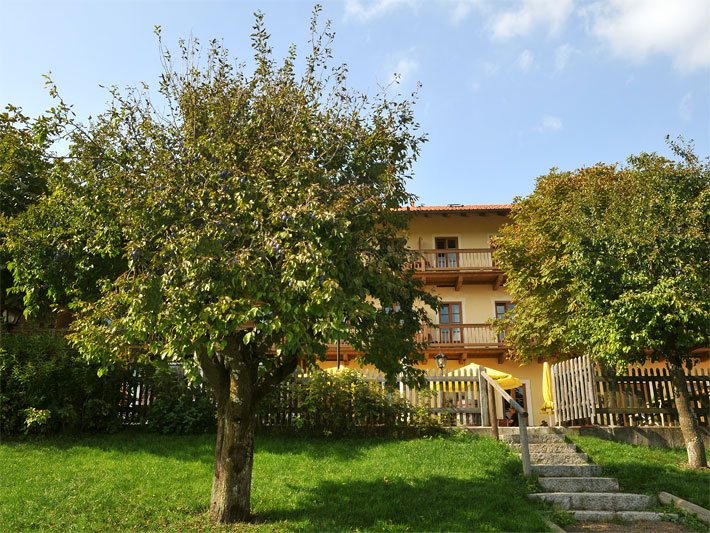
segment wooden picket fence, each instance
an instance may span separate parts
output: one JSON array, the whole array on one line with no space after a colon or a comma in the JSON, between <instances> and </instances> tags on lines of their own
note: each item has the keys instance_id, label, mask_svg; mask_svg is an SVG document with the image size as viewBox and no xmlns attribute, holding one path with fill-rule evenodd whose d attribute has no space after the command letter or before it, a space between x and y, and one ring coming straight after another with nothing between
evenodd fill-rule
<instances>
[{"instance_id":1,"label":"wooden picket fence","mask_svg":"<svg viewBox=\"0 0 710 533\"><path fill-rule=\"evenodd\" d=\"M645 368L629 367L625 373L619 374L603 369L585 357L581 357L551 365L556 425L591 423L606 426L675 426L679 423L670 376L667 368ZM710 374L706 369L694 368L686 376L692 405L700 425L710 425Z\"/></svg>"},{"instance_id":2,"label":"wooden picket fence","mask_svg":"<svg viewBox=\"0 0 710 533\"><path fill-rule=\"evenodd\" d=\"M445 425L482 425L480 393L481 389L480 377L474 368L447 372L438 370L431 370L426 373L427 386L422 389L413 388L398 380L394 389L413 406L425 406L431 414L436 414ZM293 377L282 384L275 393L278 401L271 402L272 408L260 416L260 425L286 427L293 425L302 409L301 402L303 398L299 393L299 383L310 379L309 372L299 369L294 373ZM359 379L385 387L385 375L375 370L354 370Z\"/></svg>"},{"instance_id":3,"label":"wooden picket fence","mask_svg":"<svg viewBox=\"0 0 710 533\"><path fill-rule=\"evenodd\" d=\"M586 357L580 357L551 365L551 370L553 386L553 395L556 425L560 425L564 423L569 422L595 418L596 403L594 390L595 374L595 365Z\"/></svg>"},{"instance_id":4,"label":"wooden picket fence","mask_svg":"<svg viewBox=\"0 0 710 533\"><path fill-rule=\"evenodd\" d=\"M137 365L129 370L129 374L121 385L121 394L118 407L118 415L122 425L127 426L138 426L146 424L148 409L153 397L150 388L146 374L152 372L151 368L145 365Z\"/></svg>"},{"instance_id":5,"label":"wooden picket fence","mask_svg":"<svg viewBox=\"0 0 710 533\"><path fill-rule=\"evenodd\" d=\"M667 368L629 368L624 375L616 375L607 371L600 370L596 377L597 406L595 424L602 425L637 426L641 425L676 426L679 422L670 376ZM708 426L710 411L710 376L706 369L694 368L686 376L691 403L700 425Z\"/></svg>"}]
</instances>

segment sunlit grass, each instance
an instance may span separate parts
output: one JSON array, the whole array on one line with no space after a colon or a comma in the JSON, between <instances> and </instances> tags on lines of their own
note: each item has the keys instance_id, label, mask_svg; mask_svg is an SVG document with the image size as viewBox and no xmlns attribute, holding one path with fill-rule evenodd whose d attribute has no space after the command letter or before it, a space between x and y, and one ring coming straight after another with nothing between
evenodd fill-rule
<instances>
[{"instance_id":1,"label":"sunlit grass","mask_svg":"<svg viewBox=\"0 0 710 533\"><path fill-rule=\"evenodd\" d=\"M546 530L539 512L526 498L526 485L518 459L503 445L487 438L445 438L398 440L380 438L328 439L266 435L257 439L252 498L255 523L245 529L271 531L280 530L537 531ZM209 528L208 508L213 462L213 435L178 437L126 433L117 435L10 442L0 445L0 523L4 530L49 529L108 530L180 530Z\"/></svg>"}]
</instances>

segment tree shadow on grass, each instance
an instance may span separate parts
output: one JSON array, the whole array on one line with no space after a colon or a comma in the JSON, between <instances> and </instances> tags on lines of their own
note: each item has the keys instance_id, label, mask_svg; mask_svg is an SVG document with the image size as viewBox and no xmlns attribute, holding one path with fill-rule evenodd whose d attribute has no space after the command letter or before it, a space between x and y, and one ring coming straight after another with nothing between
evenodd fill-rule
<instances>
[{"instance_id":1,"label":"tree shadow on grass","mask_svg":"<svg viewBox=\"0 0 710 533\"><path fill-rule=\"evenodd\" d=\"M400 480L355 481L344 483L325 481L316 487L301 492L295 508L277 508L257 513L256 520L261 523L287 522L289 530L298 529L313 531L370 530L461 531L543 531L547 529L535 506L525 498L524 481L516 484L514 479L504 475L465 480L439 475L424 479Z\"/></svg>"},{"instance_id":2,"label":"tree shadow on grass","mask_svg":"<svg viewBox=\"0 0 710 533\"><path fill-rule=\"evenodd\" d=\"M181 435L165 435L136 430L128 430L113 434L71 434L45 437L16 438L3 441L0 445L10 448L28 446L34 449L64 451L76 448L89 448L109 452L119 452L124 454L147 453L180 461L197 461L213 463L216 434ZM378 436L374 437L355 437L339 438L280 433L267 433L257 435L255 441L255 454L264 453L279 455L305 456L311 459L336 458L340 460L352 460L362 457L371 448L397 441L412 440Z\"/></svg>"},{"instance_id":3,"label":"tree shadow on grass","mask_svg":"<svg viewBox=\"0 0 710 533\"><path fill-rule=\"evenodd\" d=\"M327 437L314 435L300 434L265 433L257 436L255 443L255 449L257 453L262 452L278 455L296 455L305 456L311 459L335 458L346 461L360 458L370 449L395 442L401 442L414 439L381 436L345 437Z\"/></svg>"}]
</instances>

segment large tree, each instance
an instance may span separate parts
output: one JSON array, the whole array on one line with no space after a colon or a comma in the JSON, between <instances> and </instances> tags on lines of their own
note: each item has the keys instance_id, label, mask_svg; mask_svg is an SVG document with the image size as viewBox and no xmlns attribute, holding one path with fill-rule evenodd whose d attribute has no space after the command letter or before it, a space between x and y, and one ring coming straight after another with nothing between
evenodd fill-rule
<instances>
[{"instance_id":1,"label":"large tree","mask_svg":"<svg viewBox=\"0 0 710 533\"><path fill-rule=\"evenodd\" d=\"M324 355L328 343L340 337L363 353L362 362L374 364L392 377L417 380L421 348L414 338L426 316L421 302L435 303L404 266L412 259L403 237L408 222L397 208L413 199L404 186L423 139L414 120L411 101L383 93L372 99L347 88L345 66L329 67L331 31L319 28L316 9L312 20L310 50L301 65L293 47L280 65L275 62L261 15L257 14L252 38L254 70L238 65L216 40L201 54L197 40L180 43L181 69L162 47L165 70L160 81L161 102L155 103L146 87L124 93L114 90L112 107L85 126L75 123L66 171L53 184L51 193L14 226L8 239L16 282L31 306L47 301L72 307L77 316L71 339L86 356L107 363L151 355L198 366L216 394L218 417L214 478L210 512L217 521L249 520L256 404L299 365L312 363ZM399 312L385 313L397 303Z\"/></svg>"},{"instance_id":2,"label":"large tree","mask_svg":"<svg viewBox=\"0 0 710 533\"><path fill-rule=\"evenodd\" d=\"M710 231L710 166L683 145L671 144L680 160L676 162L652 153L632 156L624 166L601 164L569 172L552 171L538 179L534 193L514 203L510 225L504 227L496 241L496 260L507 274L507 289L516 302L515 316L500 323L506 332L506 340L520 359L530 360L537 357L588 355L610 367L653 360L665 360L669 370L691 467L706 466L706 454L691 405L683 367L692 365L691 351L699 347L707 347L710 322Z\"/></svg>"}]
</instances>

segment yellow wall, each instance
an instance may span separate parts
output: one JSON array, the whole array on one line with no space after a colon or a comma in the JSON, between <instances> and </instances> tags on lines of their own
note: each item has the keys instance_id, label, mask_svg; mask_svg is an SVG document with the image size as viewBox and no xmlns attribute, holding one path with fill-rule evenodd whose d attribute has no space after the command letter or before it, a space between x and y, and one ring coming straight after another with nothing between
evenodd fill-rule
<instances>
[{"instance_id":1,"label":"yellow wall","mask_svg":"<svg viewBox=\"0 0 710 533\"><path fill-rule=\"evenodd\" d=\"M461 302L462 306L462 322L469 324L484 324L490 319L495 317L495 302L504 301L511 301L510 295L502 288L494 291L490 284L483 284L479 285L463 285L458 292L452 287L437 287L431 286L427 288L434 294L439 296L443 302ZM434 311L429 309L429 314L431 319L434 323L438 323L438 314Z\"/></svg>"},{"instance_id":2,"label":"yellow wall","mask_svg":"<svg viewBox=\"0 0 710 533\"><path fill-rule=\"evenodd\" d=\"M507 217L494 215L482 216L474 213L464 217L459 214L454 213L446 217L441 215L433 214L427 217L420 215L413 217L410 226L408 241L409 246L414 250L423 249L434 249L434 237L459 237L459 248L489 248L489 236L496 233L502 224L508 221Z\"/></svg>"}]
</instances>

